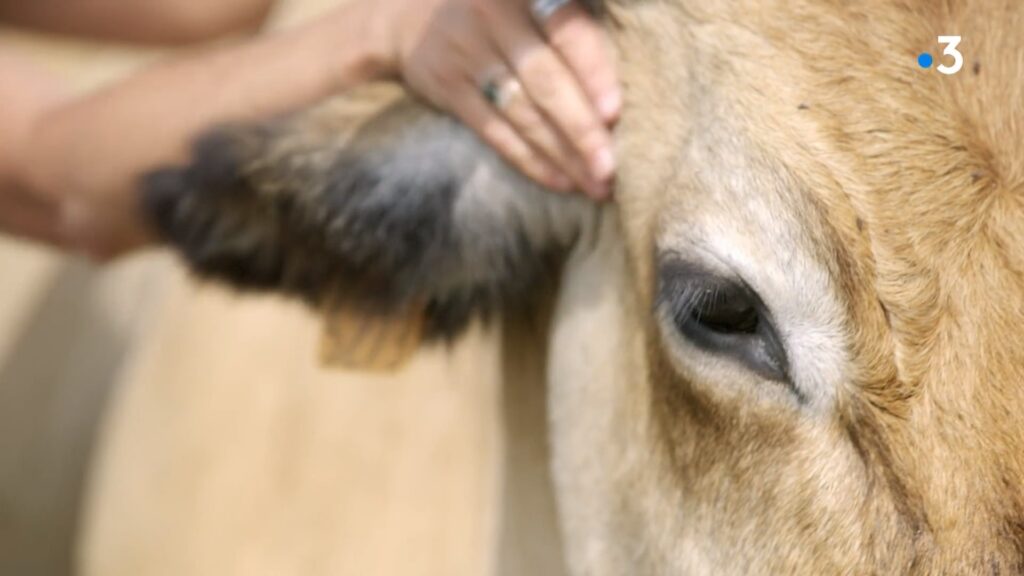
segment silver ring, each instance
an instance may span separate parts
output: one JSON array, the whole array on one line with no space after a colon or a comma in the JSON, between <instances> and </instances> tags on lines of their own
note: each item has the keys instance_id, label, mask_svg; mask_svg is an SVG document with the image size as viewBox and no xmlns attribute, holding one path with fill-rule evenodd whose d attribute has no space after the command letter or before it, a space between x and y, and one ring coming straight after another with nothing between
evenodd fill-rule
<instances>
[{"instance_id":1,"label":"silver ring","mask_svg":"<svg viewBox=\"0 0 1024 576\"><path fill-rule=\"evenodd\" d=\"M490 75L485 80L480 83L480 89L483 96L491 105L500 110L504 110L516 96L522 93L523 88L518 79L508 74L501 75Z\"/></svg>"},{"instance_id":2,"label":"silver ring","mask_svg":"<svg viewBox=\"0 0 1024 576\"><path fill-rule=\"evenodd\" d=\"M531 0L531 12L535 20L538 24L543 25L553 16L562 9L570 4L574 0Z\"/></svg>"}]
</instances>

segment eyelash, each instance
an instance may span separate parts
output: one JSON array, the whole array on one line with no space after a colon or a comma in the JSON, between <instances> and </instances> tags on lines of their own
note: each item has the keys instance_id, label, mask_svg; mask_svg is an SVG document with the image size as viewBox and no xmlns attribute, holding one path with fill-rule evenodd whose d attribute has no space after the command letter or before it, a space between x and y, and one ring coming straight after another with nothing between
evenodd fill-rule
<instances>
[{"instance_id":1,"label":"eyelash","mask_svg":"<svg viewBox=\"0 0 1024 576\"><path fill-rule=\"evenodd\" d=\"M706 308L709 303L720 303L722 290L719 286L711 289L695 286L693 282L685 285L668 292L662 291L660 297L663 301L663 305L667 305L672 315L672 320L677 323L686 322L692 319L700 321L699 310Z\"/></svg>"}]
</instances>

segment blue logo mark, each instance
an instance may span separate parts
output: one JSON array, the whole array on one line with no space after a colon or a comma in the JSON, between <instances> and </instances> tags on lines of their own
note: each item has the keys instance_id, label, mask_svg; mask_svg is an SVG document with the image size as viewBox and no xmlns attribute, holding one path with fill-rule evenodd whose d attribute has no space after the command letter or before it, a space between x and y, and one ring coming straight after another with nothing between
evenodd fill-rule
<instances>
[{"instance_id":1,"label":"blue logo mark","mask_svg":"<svg viewBox=\"0 0 1024 576\"><path fill-rule=\"evenodd\" d=\"M927 53L922 53L918 56L917 61L920 67L926 69L931 67L933 63L933 58L931 54Z\"/></svg>"}]
</instances>

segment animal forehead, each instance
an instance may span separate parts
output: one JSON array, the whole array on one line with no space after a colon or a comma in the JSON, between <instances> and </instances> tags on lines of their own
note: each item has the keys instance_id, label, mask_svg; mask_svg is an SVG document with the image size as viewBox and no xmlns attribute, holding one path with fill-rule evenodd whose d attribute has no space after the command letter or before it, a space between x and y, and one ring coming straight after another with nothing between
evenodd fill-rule
<instances>
[{"instance_id":1,"label":"animal forehead","mask_svg":"<svg viewBox=\"0 0 1024 576\"><path fill-rule=\"evenodd\" d=\"M957 3L903 2L822 3L818 2L764 3L765 7L710 4L689 14L691 72L685 80L694 95L689 110L714 100L711 113L740 125L751 140L797 174L818 197L841 196L850 201L863 222L905 231L908 236L935 235L937 240L968 235L993 213L991 201L1003 191L1013 197L1024 185L1024 125L1024 41L1014 25L1024 23L1024 3L992 1L968 11ZM960 34L964 66L957 75L947 76L918 65L916 55L924 50L939 54L938 34ZM1018 210L1012 201L999 209L1004 214Z\"/></svg>"},{"instance_id":2,"label":"animal forehead","mask_svg":"<svg viewBox=\"0 0 1024 576\"><path fill-rule=\"evenodd\" d=\"M830 203L848 203L861 220L875 230L903 231L906 241L926 234L937 248L950 238L971 233L995 212L1012 215L1019 209L1006 197L994 212L992 199L1004 191L1009 198L1024 190L1024 43L1024 4L1015 0L989 0L984 2L880 1L694 2L679 0L675 2L619 2L626 78L644 115L659 117L639 122L658 127L662 149L675 143L671 132L695 123L673 117L708 113L738 125L751 141L792 171L811 193ZM917 55L927 50L941 59L938 35L959 34L965 66L951 77L918 66ZM645 138L637 141L648 157L663 154ZM941 249L932 256L941 261Z\"/></svg>"},{"instance_id":3,"label":"animal forehead","mask_svg":"<svg viewBox=\"0 0 1024 576\"><path fill-rule=\"evenodd\" d=\"M956 169L968 169L976 175L999 176L1003 185L1013 188L1024 180L1024 81L1024 34L1024 4L1015 0L989 0L980 2L868 1L847 3L821 2L712 3L697 25L695 38L718 68L719 81L745 87L735 93L755 110L780 118L772 102L787 109L781 120L791 122L793 98L798 100L797 108L816 121L827 142L881 169L863 176L892 183L895 170L920 164L922 181L933 174L939 181ZM965 62L957 74L945 75L917 63L919 55L928 53L936 63L955 64L957 51ZM958 45L950 49L941 36L959 37Z\"/></svg>"},{"instance_id":4,"label":"animal forehead","mask_svg":"<svg viewBox=\"0 0 1024 576\"><path fill-rule=\"evenodd\" d=\"M922 311L943 306L938 295L959 303L978 299L997 287L1004 298L1020 299L1019 280L978 275L977 266L1024 270L1024 97L1020 78L1024 76L1024 3L1008 0L966 3L919 1L901 2L717 2L635 3L623 18L628 80L646 94L635 96L647 116L659 115L663 147L668 147L675 127L687 127L697 147L713 139L702 133L724 123L737 128L750 149L768 158L795 201L787 204L807 213L797 222L821 221L832 230L822 253L852 252L845 265L870 263L861 287L870 287L894 315L914 320L902 334L904 342L926 341L940 318ZM952 77L918 66L917 55L928 50L944 63L938 35L960 35L964 68ZM656 204L637 191L622 197L625 212L645 212ZM654 158L661 153L644 138L633 145L646 147L650 172L658 171ZM909 298L900 279L913 279L915 298ZM684 122L663 116L698 116ZM675 202L670 186L665 201Z\"/></svg>"},{"instance_id":5,"label":"animal forehead","mask_svg":"<svg viewBox=\"0 0 1024 576\"><path fill-rule=\"evenodd\" d=\"M1024 418L995 411L992 406L1024 406L1024 389L1019 387L1024 357L1014 326L1024 322L1024 66L1024 2L1005 0L966 2L924 0L836 2L726 2L622 3L620 40L631 106L622 126L629 159L619 200L630 249L642 272L652 230L668 216L689 225L693 214L671 208L699 200L718 183L710 198L726 207L711 216L718 224L756 207L742 196L758 198L783 214L773 220L796 230L795 241L819 247L814 257L839 263L829 270L851 300L857 380L842 393L872 395L867 405L907 417L881 437L905 469L930 470L933 463L972 462L998 479L1005 453L1018 453ZM999 488L978 488L907 473L907 482L927 494L925 505L936 510L966 494L999 493ZM952 77L918 66L917 56L926 50L945 63L938 35L960 35L964 68ZM738 209L721 192L734 180ZM737 166L736 147L752 160ZM943 435L934 434L937 421L944 422ZM930 441L918 457L914 447Z\"/></svg>"}]
</instances>

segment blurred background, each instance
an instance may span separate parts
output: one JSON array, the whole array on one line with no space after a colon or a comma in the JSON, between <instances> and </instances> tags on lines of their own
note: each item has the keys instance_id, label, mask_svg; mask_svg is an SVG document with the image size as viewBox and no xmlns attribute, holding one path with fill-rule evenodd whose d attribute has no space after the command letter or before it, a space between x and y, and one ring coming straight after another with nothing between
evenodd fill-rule
<instances>
[{"instance_id":1,"label":"blurred background","mask_svg":"<svg viewBox=\"0 0 1024 576\"><path fill-rule=\"evenodd\" d=\"M526 557L497 559L495 549L502 522L495 506L503 487L498 379L502 354L493 335L478 329L456 347L423 352L397 375L365 375L326 370L317 364L319 320L301 307L271 298L242 297L192 282L170 254L145 253L103 269L38 248L0 238L0 575L55 576L353 575L482 574L501 561L510 573L531 573ZM90 90L160 56L159 52L76 42L0 29L0 41L65 75L79 90ZM273 16L273 26L291 26L331 6L330 0L283 1Z\"/></svg>"}]
</instances>

